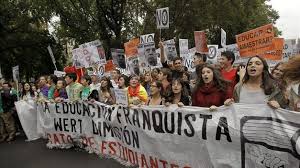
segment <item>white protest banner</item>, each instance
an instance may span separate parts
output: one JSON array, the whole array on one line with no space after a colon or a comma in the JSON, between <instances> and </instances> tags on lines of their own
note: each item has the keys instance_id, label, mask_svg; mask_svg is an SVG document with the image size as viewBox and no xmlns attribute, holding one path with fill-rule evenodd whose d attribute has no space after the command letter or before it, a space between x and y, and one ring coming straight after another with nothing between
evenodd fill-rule
<instances>
[{"instance_id":1,"label":"white protest banner","mask_svg":"<svg viewBox=\"0 0 300 168\"><path fill-rule=\"evenodd\" d=\"M122 69L126 69L126 60L125 53L124 49L111 49L111 53L113 61L113 62L116 66L117 67Z\"/></svg>"},{"instance_id":2,"label":"white protest banner","mask_svg":"<svg viewBox=\"0 0 300 168\"><path fill-rule=\"evenodd\" d=\"M104 48L100 40L94 40L96 41L92 41L81 45L78 47L86 47L84 46L91 47L97 47L99 59L100 59L99 64L105 64L106 62L106 56Z\"/></svg>"},{"instance_id":3,"label":"white protest banner","mask_svg":"<svg viewBox=\"0 0 300 168\"><path fill-rule=\"evenodd\" d=\"M226 33L221 27L221 45L224 49L226 46Z\"/></svg>"},{"instance_id":4,"label":"white protest banner","mask_svg":"<svg viewBox=\"0 0 300 168\"><path fill-rule=\"evenodd\" d=\"M54 72L54 76L55 75L58 77L63 77L67 74L65 72L61 71L59 71L55 70Z\"/></svg>"},{"instance_id":5,"label":"white protest banner","mask_svg":"<svg viewBox=\"0 0 300 168\"><path fill-rule=\"evenodd\" d=\"M154 35L156 34L153 33L151 34L141 35L140 38L140 44L150 43L153 42L154 44Z\"/></svg>"},{"instance_id":6,"label":"white protest banner","mask_svg":"<svg viewBox=\"0 0 300 168\"><path fill-rule=\"evenodd\" d=\"M161 8L156 10L156 19L157 29L168 29L169 27L169 21L170 23L169 16L169 7L165 7L167 8Z\"/></svg>"},{"instance_id":7,"label":"white protest banner","mask_svg":"<svg viewBox=\"0 0 300 168\"><path fill-rule=\"evenodd\" d=\"M77 67L76 68L76 69L80 69L81 68L86 67L88 66L88 62L86 60L83 55L82 48L76 48L72 50L72 56L73 66Z\"/></svg>"},{"instance_id":8,"label":"white protest banner","mask_svg":"<svg viewBox=\"0 0 300 168\"><path fill-rule=\"evenodd\" d=\"M19 70L19 66L14 66L16 67L12 67L13 79L15 81L20 81Z\"/></svg>"},{"instance_id":9,"label":"white protest banner","mask_svg":"<svg viewBox=\"0 0 300 168\"><path fill-rule=\"evenodd\" d=\"M47 146L51 148L55 147L62 148L72 147L77 144L92 153L93 152L105 157L114 158L126 166L133 165L140 167L151 167L164 168L168 165L179 168L208 168L212 167L221 168L227 167L236 168L252 168L256 167L263 168L287 168L300 168L300 145L299 141L300 135L300 113L280 109L274 110L265 104L234 104L229 107L219 107L213 114L206 108L186 106L181 108L173 105L168 107L162 106L146 106L131 108L119 106L110 106L96 102L92 103L84 102L73 103L65 102L63 103L48 103L38 104L36 111L38 115L38 123L46 133L49 140ZM26 112L27 106L21 105L17 109L23 108Z\"/></svg>"},{"instance_id":10,"label":"white protest banner","mask_svg":"<svg viewBox=\"0 0 300 168\"><path fill-rule=\"evenodd\" d=\"M114 91L116 99L116 104L126 106L128 106L128 91L125 89L116 89L115 87Z\"/></svg>"},{"instance_id":11,"label":"white protest banner","mask_svg":"<svg viewBox=\"0 0 300 168\"><path fill-rule=\"evenodd\" d=\"M20 100L22 101L15 102L16 109L18 114L18 116L22 125L22 127L25 133L28 140L29 141L35 140L41 138L41 135L38 133L37 128L37 118L36 103L32 100L26 100L28 101Z\"/></svg>"},{"instance_id":12,"label":"white protest banner","mask_svg":"<svg viewBox=\"0 0 300 168\"><path fill-rule=\"evenodd\" d=\"M184 58L188 56L189 52L188 45L188 39L179 39L179 43L180 57Z\"/></svg>"},{"instance_id":13,"label":"white protest banner","mask_svg":"<svg viewBox=\"0 0 300 168\"><path fill-rule=\"evenodd\" d=\"M169 62L172 62L174 58L178 57L177 56L177 53L175 44L175 40L173 39L169 40L163 42L164 44L165 59Z\"/></svg>"},{"instance_id":14,"label":"white protest banner","mask_svg":"<svg viewBox=\"0 0 300 168\"><path fill-rule=\"evenodd\" d=\"M50 55L53 63L55 67L55 68L57 71L56 62L54 55L50 46L50 44L47 48Z\"/></svg>"},{"instance_id":15,"label":"white protest banner","mask_svg":"<svg viewBox=\"0 0 300 168\"><path fill-rule=\"evenodd\" d=\"M208 47L209 51L207 56L207 60L213 63L217 63L218 49L218 45L208 45Z\"/></svg>"}]
</instances>

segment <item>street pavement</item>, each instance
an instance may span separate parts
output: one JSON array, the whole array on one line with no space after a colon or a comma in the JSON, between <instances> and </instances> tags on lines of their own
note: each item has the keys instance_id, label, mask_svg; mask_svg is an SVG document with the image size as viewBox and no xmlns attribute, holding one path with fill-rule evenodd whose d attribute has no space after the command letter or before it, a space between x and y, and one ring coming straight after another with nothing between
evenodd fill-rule
<instances>
[{"instance_id":1,"label":"street pavement","mask_svg":"<svg viewBox=\"0 0 300 168\"><path fill-rule=\"evenodd\" d=\"M104 159L94 154L88 154L87 152L81 151L77 149L47 149L45 140L39 140L31 142L26 142L24 136L18 136L16 140L10 143L0 143L0 168L126 168L116 161L112 159Z\"/></svg>"}]
</instances>

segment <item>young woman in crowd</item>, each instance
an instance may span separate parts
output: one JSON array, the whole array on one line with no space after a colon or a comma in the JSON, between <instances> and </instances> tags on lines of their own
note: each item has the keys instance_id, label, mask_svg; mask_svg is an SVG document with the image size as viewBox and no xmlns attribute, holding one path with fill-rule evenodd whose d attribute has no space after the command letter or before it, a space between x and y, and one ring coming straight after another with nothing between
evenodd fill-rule
<instances>
[{"instance_id":1,"label":"young woman in crowd","mask_svg":"<svg viewBox=\"0 0 300 168\"><path fill-rule=\"evenodd\" d=\"M47 83L49 87L48 95L48 99L53 99L53 96L54 92L57 82L57 76L53 74L52 73L49 77L48 75L47 82Z\"/></svg>"},{"instance_id":2,"label":"young woman in crowd","mask_svg":"<svg viewBox=\"0 0 300 168\"><path fill-rule=\"evenodd\" d=\"M21 99L24 100L31 100L35 98L36 96L29 83L28 82L24 82L26 83L23 83L23 87L21 95Z\"/></svg>"},{"instance_id":3,"label":"young woman in crowd","mask_svg":"<svg viewBox=\"0 0 300 168\"><path fill-rule=\"evenodd\" d=\"M151 77L153 81L158 80L158 75L160 71L160 69L158 68L154 68L151 72Z\"/></svg>"},{"instance_id":4,"label":"young woman in crowd","mask_svg":"<svg viewBox=\"0 0 300 168\"><path fill-rule=\"evenodd\" d=\"M299 55L292 57L283 67L284 75L284 79L286 79L290 84L291 82L290 90L288 91L289 99L289 109L292 110L300 112L300 71L300 55Z\"/></svg>"},{"instance_id":5,"label":"young woman in crowd","mask_svg":"<svg viewBox=\"0 0 300 168\"><path fill-rule=\"evenodd\" d=\"M64 99L68 99L67 93L65 88L66 86L66 84L64 78L58 78L55 90L54 89L54 94L53 98L55 102L62 102Z\"/></svg>"},{"instance_id":6,"label":"young woman in crowd","mask_svg":"<svg viewBox=\"0 0 300 168\"><path fill-rule=\"evenodd\" d=\"M81 99L84 100L88 100L88 98L91 92L90 91L91 77L89 75L85 75L81 77L81 83L83 87L81 94Z\"/></svg>"},{"instance_id":7,"label":"young woman in crowd","mask_svg":"<svg viewBox=\"0 0 300 168\"><path fill-rule=\"evenodd\" d=\"M174 79L171 84L172 91L170 96L166 98L166 105L171 104L176 104L180 107L184 106L188 106L191 105L191 99L189 95L188 90L185 83L182 79L178 78L176 79Z\"/></svg>"},{"instance_id":8,"label":"young woman in crowd","mask_svg":"<svg viewBox=\"0 0 300 168\"><path fill-rule=\"evenodd\" d=\"M223 78L219 70L218 70L212 65L208 64L204 64L198 67L197 66L196 71L198 75L198 80L192 94L192 105L194 106L205 107L209 107L211 111L212 110L215 110L218 106L222 106L227 99L232 98L232 90L231 83Z\"/></svg>"},{"instance_id":9,"label":"young woman in crowd","mask_svg":"<svg viewBox=\"0 0 300 168\"><path fill-rule=\"evenodd\" d=\"M104 76L103 76L100 81L101 85L99 93L99 97L98 101L103 103L106 104L111 105L115 104L116 100L115 101L115 96L113 91L113 87L111 81L108 77Z\"/></svg>"},{"instance_id":10,"label":"young woman in crowd","mask_svg":"<svg viewBox=\"0 0 300 168\"><path fill-rule=\"evenodd\" d=\"M131 75L129 78L129 85L127 89L128 89L128 93L129 105L139 105L146 104L147 102L148 97L147 93L145 89L139 82L139 76L135 75Z\"/></svg>"},{"instance_id":11,"label":"young woman in crowd","mask_svg":"<svg viewBox=\"0 0 300 168\"><path fill-rule=\"evenodd\" d=\"M129 78L125 75L122 74L119 78L118 81L118 88L121 89L126 89L129 85Z\"/></svg>"},{"instance_id":12,"label":"young woman in crowd","mask_svg":"<svg viewBox=\"0 0 300 168\"><path fill-rule=\"evenodd\" d=\"M271 72L272 76L275 80L282 80L283 78L284 73L283 70L283 66L284 68L283 62L280 62L276 64L276 65Z\"/></svg>"},{"instance_id":13,"label":"young woman in crowd","mask_svg":"<svg viewBox=\"0 0 300 168\"><path fill-rule=\"evenodd\" d=\"M151 72L149 71L145 72L145 73L143 77L144 78L143 83L144 84L142 84L145 89L146 89L148 95L150 95L150 85L152 80L151 76Z\"/></svg>"},{"instance_id":14,"label":"young woman in crowd","mask_svg":"<svg viewBox=\"0 0 300 168\"><path fill-rule=\"evenodd\" d=\"M258 56L252 56L248 61L246 67L246 72L242 82L240 82L235 86L234 93L234 99L228 100L224 103L227 105L231 104L233 101L241 103L250 104L257 104L268 103L272 108L276 108L285 107L287 102L284 96L278 87L275 87L275 81L270 74L267 62L262 58Z\"/></svg>"},{"instance_id":15,"label":"young woman in crowd","mask_svg":"<svg viewBox=\"0 0 300 168\"><path fill-rule=\"evenodd\" d=\"M150 96L148 100L147 105L163 105L164 103L164 99L161 94L162 90L162 83L159 81L153 81L150 86Z\"/></svg>"}]
</instances>

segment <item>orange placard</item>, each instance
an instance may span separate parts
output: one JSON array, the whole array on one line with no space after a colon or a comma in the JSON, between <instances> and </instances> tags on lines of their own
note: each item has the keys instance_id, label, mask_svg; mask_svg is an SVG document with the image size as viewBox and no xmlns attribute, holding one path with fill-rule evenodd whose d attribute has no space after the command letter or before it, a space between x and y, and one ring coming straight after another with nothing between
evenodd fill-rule
<instances>
[{"instance_id":1,"label":"orange placard","mask_svg":"<svg viewBox=\"0 0 300 168\"><path fill-rule=\"evenodd\" d=\"M195 31L194 33L194 37L195 41L196 51L203 54L208 54L208 50L209 51L207 46L207 42L206 35L204 31Z\"/></svg>"},{"instance_id":2,"label":"orange placard","mask_svg":"<svg viewBox=\"0 0 300 168\"><path fill-rule=\"evenodd\" d=\"M274 31L273 26L272 24L268 24L249 31L243 33L238 35L236 35L236 39L240 54L241 57L248 57L263 53L270 51L270 47L272 47L272 41L274 37Z\"/></svg>"},{"instance_id":3,"label":"orange placard","mask_svg":"<svg viewBox=\"0 0 300 168\"><path fill-rule=\"evenodd\" d=\"M109 72L115 69L116 67L113 63L113 61L111 60L107 60L106 64L105 65L105 72Z\"/></svg>"},{"instance_id":4,"label":"orange placard","mask_svg":"<svg viewBox=\"0 0 300 168\"><path fill-rule=\"evenodd\" d=\"M139 38L134 38L136 39L133 39L128 42L124 43L125 53L126 57L130 57L134 56L138 54L138 46L140 43Z\"/></svg>"},{"instance_id":5,"label":"orange placard","mask_svg":"<svg viewBox=\"0 0 300 168\"><path fill-rule=\"evenodd\" d=\"M272 47L271 45L270 51L269 51L262 55L263 58L270 60L282 60L283 55L284 39L285 38L274 38L272 42Z\"/></svg>"}]
</instances>

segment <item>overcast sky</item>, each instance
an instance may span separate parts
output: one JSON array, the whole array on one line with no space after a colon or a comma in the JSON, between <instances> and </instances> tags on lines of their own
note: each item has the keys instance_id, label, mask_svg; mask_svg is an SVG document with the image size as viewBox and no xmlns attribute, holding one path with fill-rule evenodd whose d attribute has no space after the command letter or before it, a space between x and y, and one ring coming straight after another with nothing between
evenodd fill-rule
<instances>
[{"instance_id":1,"label":"overcast sky","mask_svg":"<svg viewBox=\"0 0 300 168\"><path fill-rule=\"evenodd\" d=\"M282 37L286 38L287 39L300 38L300 0L271 0L270 3L272 5L273 9L277 10L279 13L280 18L277 21L276 25L282 32Z\"/></svg>"}]
</instances>

